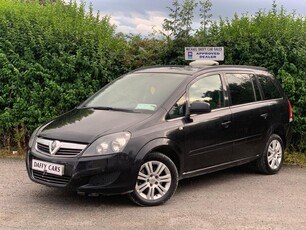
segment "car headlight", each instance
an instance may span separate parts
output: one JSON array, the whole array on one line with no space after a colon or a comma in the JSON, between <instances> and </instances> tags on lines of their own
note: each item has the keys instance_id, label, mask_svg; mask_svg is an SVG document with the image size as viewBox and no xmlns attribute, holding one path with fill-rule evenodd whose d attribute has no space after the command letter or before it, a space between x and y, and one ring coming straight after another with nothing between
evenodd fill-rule
<instances>
[{"instance_id":1,"label":"car headlight","mask_svg":"<svg viewBox=\"0 0 306 230\"><path fill-rule=\"evenodd\" d=\"M28 147L31 148L32 148L33 145L36 138L36 136L40 127L39 127L35 129L30 138L28 143Z\"/></svg>"},{"instance_id":2,"label":"car headlight","mask_svg":"<svg viewBox=\"0 0 306 230\"><path fill-rule=\"evenodd\" d=\"M88 149L87 148L83 154L84 157L91 156L96 156L115 153L122 152L125 147L130 139L131 135L129 132L119 132L121 133L117 133L104 136L99 138L90 145Z\"/></svg>"}]
</instances>

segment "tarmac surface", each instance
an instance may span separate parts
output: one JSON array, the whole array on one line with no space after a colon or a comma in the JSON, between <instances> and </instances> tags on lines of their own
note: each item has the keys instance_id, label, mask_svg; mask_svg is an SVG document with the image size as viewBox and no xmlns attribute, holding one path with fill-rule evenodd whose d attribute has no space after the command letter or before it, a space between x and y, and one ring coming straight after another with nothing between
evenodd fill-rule
<instances>
[{"instance_id":1,"label":"tarmac surface","mask_svg":"<svg viewBox=\"0 0 306 230\"><path fill-rule=\"evenodd\" d=\"M306 168L285 165L277 175L269 176L261 175L244 167L235 168L180 181L176 194L164 205L156 207L137 207L125 196L108 196L90 197L82 196L60 189L52 188L34 183L28 177L25 166L25 162L21 160L7 159L0 158L0 229L87 229L176 229L227 229L306 229Z\"/></svg>"}]
</instances>

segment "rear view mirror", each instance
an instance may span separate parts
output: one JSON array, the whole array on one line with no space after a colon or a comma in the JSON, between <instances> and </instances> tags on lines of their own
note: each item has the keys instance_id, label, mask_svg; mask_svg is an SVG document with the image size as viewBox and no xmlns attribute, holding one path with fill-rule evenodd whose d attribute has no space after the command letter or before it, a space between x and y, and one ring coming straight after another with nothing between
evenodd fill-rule
<instances>
[{"instance_id":1,"label":"rear view mirror","mask_svg":"<svg viewBox=\"0 0 306 230\"><path fill-rule=\"evenodd\" d=\"M211 112L210 104L206 102L200 101L196 101L192 103L191 102L190 109L190 114L202 114Z\"/></svg>"}]
</instances>

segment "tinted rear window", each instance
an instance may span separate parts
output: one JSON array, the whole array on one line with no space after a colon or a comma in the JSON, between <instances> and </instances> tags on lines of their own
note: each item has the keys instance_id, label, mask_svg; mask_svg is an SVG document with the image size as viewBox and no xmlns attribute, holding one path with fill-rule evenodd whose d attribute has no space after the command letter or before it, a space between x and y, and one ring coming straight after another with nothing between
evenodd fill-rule
<instances>
[{"instance_id":1,"label":"tinted rear window","mask_svg":"<svg viewBox=\"0 0 306 230\"><path fill-rule=\"evenodd\" d=\"M268 100L273 99L280 98L282 97L281 94L276 86L273 81L271 77L262 75L258 76L257 76L263 92L263 96L264 100Z\"/></svg>"},{"instance_id":2,"label":"tinted rear window","mask_svg":"<svg viewBox=\"0 0 306 230\"><path fill-rule=\"evenodd\" d=\"M252 79L251 80L252 75L248 74L226 74L227 82L228 82L231 96L232 105L236 105L248 103L256 101L256 96L254 92L254 85Z\"/></svg>"}]
</instances>

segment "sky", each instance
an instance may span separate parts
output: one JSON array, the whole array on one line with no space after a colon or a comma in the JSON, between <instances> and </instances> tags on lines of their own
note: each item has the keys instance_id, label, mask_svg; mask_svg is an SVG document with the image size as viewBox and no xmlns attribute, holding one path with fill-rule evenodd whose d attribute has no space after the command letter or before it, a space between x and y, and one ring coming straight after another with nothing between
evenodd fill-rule
<instances>
[{"instance_id":1,"label":"sky","mask_svg":"<svg viewBox=\"0 0 306 230\"><path fill-rule=\"evenodd\" d=\"M94 11L99 11L102 16L107 15L111 17L111 23L117 26L117 32L122 32L126 34L137 34L148 35L153 32L153 27L157 30L161 30L164 19L168 17L169 11L166 7L171 7L173 0L85 0L87 6L92 2ZM246 13L251 15L260 10L265 10L267 11L271 9L273 1L271 0L210 0L212 4L211 14L213 15L212 20L218 20L221 16L223 19L233 17L236 12L239 15ZM276 0L276 4L279 6L283 6L289 12L296 11L297 15L306 16L306 0ZM200 26L199 12L195 12L195 16L193 24L193 29L198 29Z\"/></svg>"}]
</instances>

